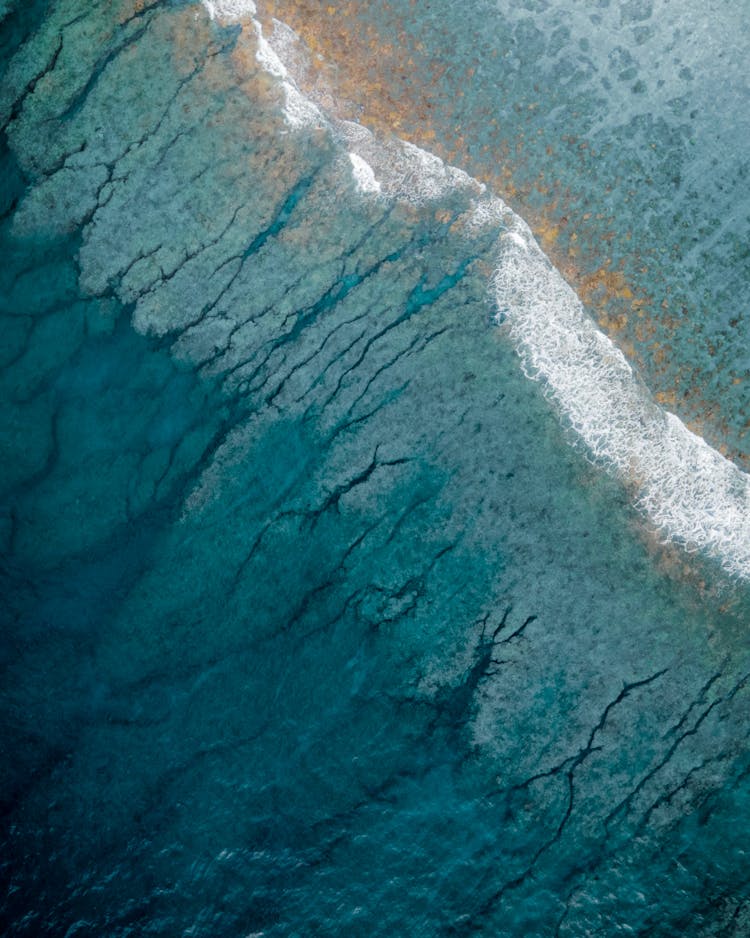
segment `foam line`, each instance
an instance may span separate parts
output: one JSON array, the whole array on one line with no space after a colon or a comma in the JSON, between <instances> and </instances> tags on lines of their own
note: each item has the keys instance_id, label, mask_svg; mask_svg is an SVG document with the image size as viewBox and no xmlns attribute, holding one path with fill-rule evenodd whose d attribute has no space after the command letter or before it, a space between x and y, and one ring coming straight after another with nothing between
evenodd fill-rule
<instances>
[{"instance_id":1,"label":"foam line","mask_svg":"<svg viewBox=\"0 0 750 938\"><path fill-rule=\"evenodd\" d=\"M477 196L485 192L485 187L461 170L446 164L437 156L410 143L396 138L389 140L380 140L362 125L343 120L334 120L332 124L334 132L348 150L373 169L384 195L401 201L419 204L439 199L454 189L467 189Z\"/></svg>"},{"instance_id":2,"label":"foam line","mask_svg":"<svg viewBox=\"0 0 750 938\"><path fill-rule=\"evenodd\" d=\"M218 19L219 21L228 23L236 22L253 17L256 13L256 6L253 0L202 0L203 5L207 10L211 19Z\"/></svg>"},{"instance_id":3,"label":"foam line","mask_svg":"<svg viewBox=\"0 0 750 938\"><path fill-rule=\"evenodd\" d=\"M263 69L280 81L285 95L284 116L288 125L293 129L326 123L318 107L301 93L276 52L264 37L260 23L255 19L256 7L253 0L201 0L211 19L226 24L249 22L255 31L257 42L256 60Z\"/></svg>"},{"instance_id":4,"label":"foam line","mask_svg":"<svg viewBox=\"0 0 750 938\"><path fill-rule=\"evenodd\" d=\"M511 227L498 241L498 266L492 281L497 310L496 319L513 338L527 376L544 384L546 395L553 401L594 462L625 481L636 492L636 504L658 530L687 549L704 551L734 576L750 580L750 477L693 433L675 415L660 408L614 343L597 329L577 296L548 260L521 219L514 215Z\"/></svg>"},{"instance_id":5,"label":"foam line","mask_svg":"<svg viewBox=\"0 0 750 938\"><path fill-rule=\"evenodd\" d=\"M662 535L691 551L701 551L718 561L729 574L750 581L750 477L693 433L677 417L660 407L615 344L597 328L575 293L543 253L527 225L498 198L486 195L482 184L428 152L402 140L380 140L359 124L327 117L298 90L281 59L292 31L284 27L285 42L274 50L262 35L259 23L251 19L258 39L258 62L281 81L287 91L287 120L293 128L312 121L324 122L348 153L348 163L359 191L418 204L438 199L454 188L464 189L472 196L474 209L466 224L468 229L490 226L498 232L495 272L491 284L497 323L516 346L525 375L543 384L544 392L594 464L622 480L635 494L637 507ZM253 3L241 0L203 0L211 15L229 21L252 16Z\"/></svg>"}]
</instances>

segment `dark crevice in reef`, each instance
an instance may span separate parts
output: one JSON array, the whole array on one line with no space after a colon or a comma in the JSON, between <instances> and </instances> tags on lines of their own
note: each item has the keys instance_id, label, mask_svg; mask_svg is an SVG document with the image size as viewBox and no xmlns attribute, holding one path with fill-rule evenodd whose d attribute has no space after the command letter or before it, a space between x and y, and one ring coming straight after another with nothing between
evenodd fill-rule
<instances>
[{"instance_id":1,"label":"dark crevice in reef","mask_svg":"<svg viewBox=\"0 0 750 938\"><path fill-rule=\"evenodd\" d=\"M53 71L63 47L63 37L59 36L48 60L39 71L30 78L18 97L13 102L2 128L2 134L6 133L10 124L19 116L26 100L34 91L37 85L42 78ZM19 30L15 36L11 35L10 41L13 45L14 39L18 39L21 46L29 34L21 35L24 26L28 26L30 33L34 21L22 24ZM8 55L8 59L0 58L3 62L7 61L15 50L14 48ZM0 32L4 32L0 26Z\"/></svg>"},{"instance_id":2,"label":"dark crevice in reef","mask_svg":"<svg viewBox=\"0 0 750 938\"><path fill-rule=\"evenodd\" d=\"M27 181L15 156L8 144L6 132L0 133L0 224L5 223L12 215L16 208L26 186Z\"/></svg>"}]
</instances>

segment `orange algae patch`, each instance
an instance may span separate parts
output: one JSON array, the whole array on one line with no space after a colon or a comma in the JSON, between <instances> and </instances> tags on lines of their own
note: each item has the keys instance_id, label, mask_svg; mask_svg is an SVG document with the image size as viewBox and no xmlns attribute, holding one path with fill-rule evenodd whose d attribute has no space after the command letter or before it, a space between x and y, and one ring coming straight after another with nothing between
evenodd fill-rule
<instances>
[{"instance_id":1,"label":"orange algae patch","mask_svg":"<svg viewBox=\"0 0 750 938\"><path fill-rule=\"evenodd\" d=\"M118 21L121 24L144 11L147 7L146 0L131 0L131 2L126 2L122 4L119 12Z\"/></svg>"}]
</instances>

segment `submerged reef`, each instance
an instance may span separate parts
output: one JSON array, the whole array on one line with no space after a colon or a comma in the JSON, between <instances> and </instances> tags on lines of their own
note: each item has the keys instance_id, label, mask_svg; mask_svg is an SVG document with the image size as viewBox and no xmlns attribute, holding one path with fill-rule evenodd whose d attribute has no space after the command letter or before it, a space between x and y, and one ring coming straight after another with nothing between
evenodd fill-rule
<instances>
[{"instance_id":1,"label":"submerged reef","mask_svg":"<svg viewBox=\"0 0 750 938\"><path fill-rule=\"evenodd\" d=\"M690 558L653 544L621 478L607 475L587 448L571 446L554 383L528 381L513 331L524 309L513 289L502 314L498 270L539 251L518 218L473 179L420 149L327 116L302 94L252 18L251 3L59 2L4 6L2 293L2 654L2 928L7 935L614 935L743 935L750 922L746 816L750 800L748 592L742 577L727 578L720 555Z\"/></svg>"}]
</instances>

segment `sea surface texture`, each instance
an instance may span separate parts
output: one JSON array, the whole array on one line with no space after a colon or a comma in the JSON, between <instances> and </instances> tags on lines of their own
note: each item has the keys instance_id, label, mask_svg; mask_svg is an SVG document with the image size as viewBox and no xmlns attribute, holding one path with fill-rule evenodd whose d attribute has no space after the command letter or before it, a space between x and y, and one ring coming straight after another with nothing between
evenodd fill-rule
<instances>
[{"instance_id":1,"label":"sea surface texture","mask_svg":"<svg viewBox=\"0 0 750 938\"><path fill-rule=\"evenodd\" d=\"M469 3L336 0L258 0L269 35L284 30L271 17L293 25L315 52L306 63L306 83L321 98L348 116L391 128L482 179L521 213L597 319L644 376L658 399L718 448L750 469L750 317L746 308L750 287L750 205L747 142L750 137L750 38L747 3L704 0L473 0Z\"/></svg>"},{"instance_id":2,"label":"sea surface texture","mask_svg":"<svg viewBox=\"0 0 750 938\"><path fill-rule=\"evenodd\" d=\"M426 150L344 118L296 83L289 27L264 32L250 2L183 3L160 0L5 0L1 3L0 406L0 668L0 931L10 936L238 936L404 936L742 938L750 933L750 484L747 473L664 409L639 370L603 332L503 197ZM740 283L747 247L729 223L711 238L697 228L696 260L729 238L740 259L724 254ZM580 8L621 11L627 48L647 0L587 1ZM743 349L721 358L716 387L741 388ZM528 0L536 31L558 34L560 10ZM733 448L741 450L739 389L722 399ZM519 61L536 46L529 31L517 35ZM491 17L480 42L504 42ZM705 49L716 38L707 4Z\"/></svg>"}]
</instances>

